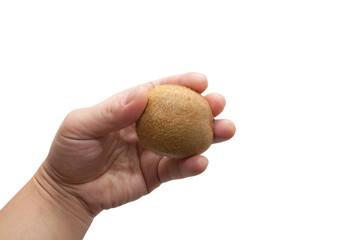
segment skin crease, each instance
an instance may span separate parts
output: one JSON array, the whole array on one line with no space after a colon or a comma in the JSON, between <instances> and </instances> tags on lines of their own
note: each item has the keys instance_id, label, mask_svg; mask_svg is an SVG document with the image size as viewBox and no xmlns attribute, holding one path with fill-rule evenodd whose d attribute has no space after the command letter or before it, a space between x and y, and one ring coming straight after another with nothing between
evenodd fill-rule
<instances>
[{"instance_id":1,"label":"skin crease","mask_svg":"<svg viewBox=\"0 0 360 240\"><path fill-rule=\"evenodd\" d=\"M135 122L141 115L146 105L148 97L148 90L155 86L165 84L176 84L188 87L201 94L207 87L207 80L204 75L197 73L186 73L172 76L138 86L120 93L116 94L103 102L91 107L74 110L65 118L54 139L48 156L34 176L25 186L0 212L0 239L13 239L27 232L28 239L82 239L95 216L105 209L116 207L137 199L149 193L161 184L170 180L179 179L194 176L203 172L208 165L208 161L204 156L198 155L185 159L171 159L157 155L143 148L139 142L135 130ZM231 138L235 133L235 125L229 120L214 120L215 132L214 143L222 142ZM221 113L225 105L225 98L219 94L212 93L205 96L210 105L215 117ZM35 202L32 206L27 208L22 207L29 201ZM22 221L17 221L21 215Z\"/></svg>"}]
</instances>

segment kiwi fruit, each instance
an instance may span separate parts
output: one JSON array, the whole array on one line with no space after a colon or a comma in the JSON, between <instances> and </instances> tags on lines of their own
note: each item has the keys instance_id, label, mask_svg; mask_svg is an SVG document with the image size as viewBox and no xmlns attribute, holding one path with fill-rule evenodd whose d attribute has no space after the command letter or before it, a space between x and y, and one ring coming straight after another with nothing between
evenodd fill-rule
<instances>
[{"instance_id":1,"label":"kiwi fruit","mask_svg":"<svg viewBox=\"0 0 360 240\"><path fill-rule=\"evenodd\" d=\"M146 148L160 155L172 158L179 159L188 157L202 153L208 149L212 143L214 134L214 130L212 110L207 100L200 94L186 87L175 85L160 85L149 90L149 96L147 105L143 113L136 123L136 130L140 143Z\"/></svg>"}]
</instances>

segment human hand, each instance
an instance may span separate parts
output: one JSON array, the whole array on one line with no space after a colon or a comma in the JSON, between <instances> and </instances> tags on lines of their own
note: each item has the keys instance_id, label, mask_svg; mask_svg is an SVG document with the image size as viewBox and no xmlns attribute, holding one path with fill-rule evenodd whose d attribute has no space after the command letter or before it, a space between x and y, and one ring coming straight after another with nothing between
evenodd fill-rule
<instances>
[{"instance_id":1,"label":"human hand","mask_svg":"<svg viewBox=\"0 0 360 240\"><path fill-rule=\"evenodd\" d=\"M185 86L201 93L207 88L207 80L202 74L194 73L188 73L168 77L130 89L115 95L103 102L92 107L74 110L65 118L56 135L47 158L35 176L40 185L45 187L47 191L54 191L63 194L69 194L79 200L89 214L93 217L103 210L118 206L137 199L147 194L166 181L193 176L201 173L206 169L208 161L204 156L198 155L185 159L171 159L157 155L143 148L139 142L135 130L135 123L146 107L148 96L148 90L154 86L165 84L176 84ZM215 120L215 130L214 143L225 141L231 138L235 132L235 125L230 120ZM221 113L225 105L225 98L219 94L210 94L205 97L211 105L215 117Z\"/></svg>"}]
</instances>

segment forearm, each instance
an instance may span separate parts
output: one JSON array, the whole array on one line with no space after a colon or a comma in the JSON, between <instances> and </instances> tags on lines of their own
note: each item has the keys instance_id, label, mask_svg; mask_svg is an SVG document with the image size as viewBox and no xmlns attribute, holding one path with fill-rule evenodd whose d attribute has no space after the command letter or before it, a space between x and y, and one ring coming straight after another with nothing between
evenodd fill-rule
<instances>
[{"instance_id":1,"label":"forearm","mask_svg":"<svg viewBox=\"0 0 360 240\"><path fill-rule=\"evenodd\" d=\"M41 177L35 176L18 192L0 212L0 239L34 239L38 240L47 239L65 239L69 240L82 239L84 236L93 219L86 213L78 200L73 196L64 194L58 189L54 189L48 181L44 181Z\"/></svg>"}]
</instances>

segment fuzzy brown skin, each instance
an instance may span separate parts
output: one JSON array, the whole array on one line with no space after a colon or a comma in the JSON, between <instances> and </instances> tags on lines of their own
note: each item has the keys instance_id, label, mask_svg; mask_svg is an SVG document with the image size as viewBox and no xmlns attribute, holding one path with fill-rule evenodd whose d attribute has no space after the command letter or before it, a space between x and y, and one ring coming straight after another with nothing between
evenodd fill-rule
<instances>
[{"instance_id":1,"label":"fuzzy brown skin","mask_svg":"<svg viewBox=\"0 0 360 240\"><path fill-rule=\"evenodd\" d=\"M213 142L214 130L213 122L214 118L211 107L205 98L198 93L188 88L176 85L162 85L154 88L149 91L149 98L147 106L141 117L137 122L136 127L136 131L141 144L146 148L160 155L179 159L202 153L208 149Z\"/></svg>"}]
</instances>

